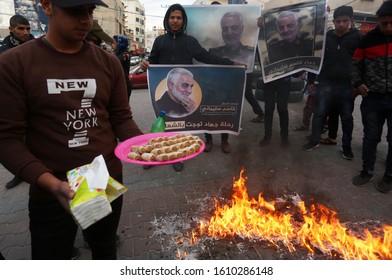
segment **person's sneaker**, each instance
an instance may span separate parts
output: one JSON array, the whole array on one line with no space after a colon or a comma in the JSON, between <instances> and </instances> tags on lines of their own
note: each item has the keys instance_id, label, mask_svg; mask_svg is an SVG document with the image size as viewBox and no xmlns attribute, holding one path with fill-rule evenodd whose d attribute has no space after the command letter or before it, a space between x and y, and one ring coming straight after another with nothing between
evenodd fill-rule
<instances>
[{"instance_id":1,"label":"person's sneaker","mask_svg":"<svg viewBox=\"0 0 392 280\"><path fill-rule=\"evenodd\" d=\"M361 186L367 183L373 179L373 174L371 174L365 171L361 171L359 175L354 176L352 180L352 184L356 185L357 186Z\"/></svg>"},{"instance_id":2,"label":"person's sneaker","mask_svg":"<svg viewBox=\"0 0 392 280\"><path fill-rule=\"evenodd\" d=\"M5 188L7 189L11 189L17 186L23 182L22 180L15 176L12 180L6 183Z\"/></svg>"},{"instance_id":3,"label":"person's sneaker","mask_svg":"<svg viewBox=\"0 0 392 280\"><path fill-rule=\"evenodd\" d=\"M311 141L309 142L303 146L303 150L306 151L312 151L314 149L319 147L319 143L317 142Z\"/></svg>"},{"instance_id":4,"label":"person's sneaker","mask_svg":"<svg viewBox=\"0 0 392 280\"><path fill-rule=\"evenodd\" d=\"M182 170L184 166L183 162L176 162L178 163L174 163L173 166L174 170L178 172Z\"/></svg>"},{"instance_id":5,"label":"person's sneaker","mask_svg":"<svg viewBox=\"0 0 392 280\"><path fill-rule=\"evenodd\" d=\"M81 254L80 250L78 248L74 247L73 248L72 253L71 260L75 260L79 258Z\"/></svg>"},{"instance_id":6,"label":"person's sneaker","mask_svg":"<svg viewBox=\"0 0 392 280\"><path fill-rule=\"evenodd\" d=\"M205 143L204 153L205 152L210 152L212 150L213 146L213 139L207 139Z\"/></svg>"},{"instance_id":7,"label":"person's sneaker","mask_svg":"<svg viewBox=\"0 0 392 280\"><path fill-rule=\"evenodd\" d=\"M229 143L228 140L222 140L221 144L221 148L224 153L229 153L231 152L231 148Z\"/></svg>"},{"instance_id":8,"label":"person's sneaker","mask_svg":"<svg viewBox=\"0 0 392 280\"><path fill-rule=\"evenodd\" d=\"M296 126L293 128L293 131L305 131L310 130L308 129L310 128L305 126L301 124Z\"/></svg>"},{"instance_id":9,"label":"person's sneaker","mask_svg":"<svg viewBox=\"0 0 392 280\"><path fill-rule=\"evenodd\" d=\"M281 139L281 147L284 148L288 148L290 145L290 143L288 139Z\"/></svg>"},{"instance_id":10,"label":"person's sneaker","mask_svg":"<svg viewBox=\"0 0 392 280\"><path fill-rule=\"evenodd\" d=\"M342 156L344 159L351 160L354 158L354 155L352 151L351 147L343 147L341 148L342 154Z\"/></svg>"},{"instance_id":11,"label":"person's sneaker","mask_svg":"<svg viewBox=\"0 0 392 280\"><path fill-rule=\"evenodd\" d=\"M392 176L384 175L380 181L375 185L375 187L378 191L383 193L387 193L392 190Z\"/></svg>"},{"instance_id":12,"label":"person's sneaker","mask_svg":"<svg viewBox=\"0 0 392 280\"><path fill-rule=\"evenodd\" d=\"M268 138L264 138L259 142L259 146L262 147L268 145L270 143L270 139Z\"/></svg>"},{"instance_id":13,"label":"person's sneaker","mask_svg":"<svg viewBox=\"0 0 392 280\"><path fill-rule=\"evenodd\" d=\"M264 122L264 115L258 115L258 116L251 120L251 122L256 123L260 123Z\"/></svg>"}]
</instances>

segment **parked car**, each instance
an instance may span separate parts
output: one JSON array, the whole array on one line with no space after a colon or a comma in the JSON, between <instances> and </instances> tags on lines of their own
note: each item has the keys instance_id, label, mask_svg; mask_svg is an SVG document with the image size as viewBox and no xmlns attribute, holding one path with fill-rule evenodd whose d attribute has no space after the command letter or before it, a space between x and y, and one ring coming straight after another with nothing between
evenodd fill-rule
<instances>
[{"instance_id":1,"label":"parked car","mask_svg":"<svg viewBox=\"0 0 392 280\"><path fill-rule=\"evenodd\" d=\"M139 64L141 62L141 58L138 56L132 56L130 59L130 64L133 65Z\"/></svg>"},{"instance_id":2,"label":"parked car","mask_svg":"<svg viewBox=\"0 0 392 280\"><path fill-rule=\"evenodd\" d=\"M132 82L132 88L146 88L148 87L147 78L147 72L143 70L142 70L140 66L137 66L130 70L129 74L129 78Z\"/></svg>"}]
</instances>

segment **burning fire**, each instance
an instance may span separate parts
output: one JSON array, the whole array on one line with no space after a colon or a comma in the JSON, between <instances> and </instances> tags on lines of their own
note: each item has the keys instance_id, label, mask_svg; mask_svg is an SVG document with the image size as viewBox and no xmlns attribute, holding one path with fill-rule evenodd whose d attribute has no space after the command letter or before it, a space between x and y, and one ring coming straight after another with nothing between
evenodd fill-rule
<instances>
[{"instance_id":1,"label":"burning fire","mask_svg":"<svg viewBox=\"0 0 392 280\"><path fill-rule=\"evenodd\" d=\"M311 254L315 254L315 249L332 256L338 255L342 258L349 260L392 259L392 227L388 225L376 230L378 236L373 236L367 228L361 238L350 235L348 229L341 224L336 216L336 212L322 205L311 205L308 212L303 201L298 202L291 211L278 211L275 206L276 202L268 202L259 194L258 199L249 198L245 184L246 179L243 175L244 169L242 169L238 180L234 182L233 187L234 192L230 205L221 205L215 197L215 212L208 222L200 222L198 231L192 231L189 237L189 244L195 244L202 236L209 236L219 239L237 236L244 238L267 240L278 247L281 243L291 252L296 251L296 246L305 247Z\"/></svg>"}]
</instances>

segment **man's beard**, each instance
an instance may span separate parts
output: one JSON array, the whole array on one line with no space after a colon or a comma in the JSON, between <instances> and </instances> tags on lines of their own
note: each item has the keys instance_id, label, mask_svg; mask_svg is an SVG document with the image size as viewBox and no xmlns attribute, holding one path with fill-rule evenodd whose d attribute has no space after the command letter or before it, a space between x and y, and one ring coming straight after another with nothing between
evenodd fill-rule
<instances>
[{"instance_id":1,"label":"man's beard","mask_svg":"<svg viewBox=\"0 0 392 280\"><path fill-rule=\"evenodd\" d=\"M184 105L184 101L183 103L184 98L183 94L179 91L178 91L175 89L174 88L172 93L174 97L179 104Z\"/></svg>"}]
</instances>

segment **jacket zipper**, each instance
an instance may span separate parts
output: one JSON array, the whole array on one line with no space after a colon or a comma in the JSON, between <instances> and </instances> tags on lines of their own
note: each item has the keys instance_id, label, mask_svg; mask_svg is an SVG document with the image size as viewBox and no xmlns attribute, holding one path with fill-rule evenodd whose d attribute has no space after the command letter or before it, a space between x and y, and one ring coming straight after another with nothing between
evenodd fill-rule
<instances>
[{"instance_id":1,"label":"jacket zipper","mask_svg":"<svg viewBox=\"0 0 392 280\"><path fill-rule=\"evenodd\" d=\"M175 57L176 53L175 55L176 45L176 35L177 34L173 33L173 49L172 58L172 62L173 62L175 61Z\"/></svg>"},{"instance_id":2,"label":"jacket zipper","mask_svg":"<svg viewBox=\"0 0 392 280\"><path fill-rule=\"evenodd\" d=\"M387 37L386 46L385 63L385 72L386 78L385 76L386 83L386 87L385 85L386 90L386 94L388 94L389 91L388 86L388 57L389 41L389 37Z\"/></svg>"}]
</instances>

